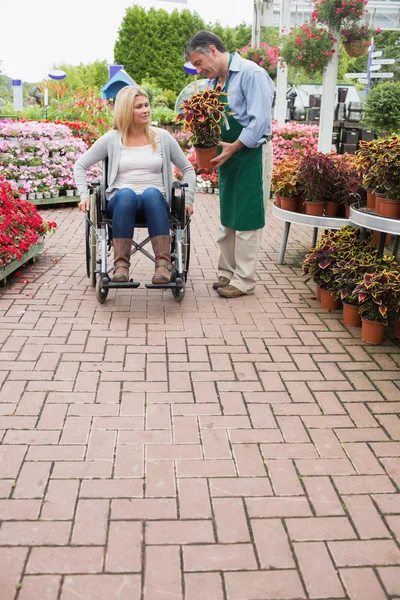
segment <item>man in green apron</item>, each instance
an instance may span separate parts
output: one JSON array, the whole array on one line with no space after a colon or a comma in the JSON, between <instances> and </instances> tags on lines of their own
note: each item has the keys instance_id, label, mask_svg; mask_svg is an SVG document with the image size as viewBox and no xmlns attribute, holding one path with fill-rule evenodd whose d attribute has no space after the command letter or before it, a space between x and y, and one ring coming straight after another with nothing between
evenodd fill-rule
<instances>
[{"instance_id":1,"label":"man in green apron","mask_svg":"<svg viewBox=\"0 0 400 600\"><path fill-rule=\"evenodd\" d=\"M220 252L218 263L218 280L212 285L220 296L231 298L254 293L256 282L256 267L265 219L265 212L270 193L270 185L272 173L272 105L274 89L273 83L266 71L255 63L241 58L238 53L230 54L221 39L211 32L199 31L188 43L185 53L185 60L189 60L199 73L206 76L210 87L222 86L223 91L228 92L228 104L226 108L226 119L223 125L219 154L213 162L219 170L220 211L221 223L217 241Z\"/></svg>"}]
</instances>

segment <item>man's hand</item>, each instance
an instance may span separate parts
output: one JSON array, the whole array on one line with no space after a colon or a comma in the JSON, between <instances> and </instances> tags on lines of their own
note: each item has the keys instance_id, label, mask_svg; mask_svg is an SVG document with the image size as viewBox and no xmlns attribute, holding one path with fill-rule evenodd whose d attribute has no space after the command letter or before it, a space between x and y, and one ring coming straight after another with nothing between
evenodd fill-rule
<instances>
[{"instance_id":1,"label":"man's hand","mask_svg":"<svg viewBox=\"0 0 400 600\"><path fill-rule=\"evenodd\" d=\"M80 210L83 212L90 210L90 198L82 198L80 202L78 206L79 206L79 210Z\"/></svg>"},{"instance_id":2,"label":"man's hand","mask_svg":"<svg viewBox=\"0 0 400 600\"><path fill-rule=\"evenodd\" d=\"M232 143L223 142L219 142L219 144L222 148L222 152L214 159L210 161L215 168L222 166L231 156L243 148L245 146L241 141L237 140Z\"/></svg>"},{"instance_id":3,"label":"man's hand","mask_svg":"<svg viewBox=\"0 0 400 600\"><path fill-rule=\"evenodd\" d=\"M222 152L215 158L210 161L216 169L222 165L233 155L235 151L233 147L233 144L225 142L219 142L219 146L223 147L222 148Z\"/></svg>"},{"instance_id":4,"label":"man's hand","mask_svg":"<svg viewBox=\"0 0 400 600\"><path fill-rule=\"evenodd\" d=\"M193 205L189 203L185 203L185 207L186 213L189 219L193 215L194 211L194 209Z\"/></svg>"}]
</instances>

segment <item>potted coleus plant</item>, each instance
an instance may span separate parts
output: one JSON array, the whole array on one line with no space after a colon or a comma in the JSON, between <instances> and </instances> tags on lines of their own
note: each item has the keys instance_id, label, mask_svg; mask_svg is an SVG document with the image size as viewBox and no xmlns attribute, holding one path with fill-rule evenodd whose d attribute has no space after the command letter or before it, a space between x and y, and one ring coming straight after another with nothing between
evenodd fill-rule
<instances>
[{"instance_id":1,"label":"potted coleus plant","mask_svg":"<svg viewBox=\"0 0 400 600\"><path fill-rule=\"evenodd\" d=\"M356 164L356 160L355 155L345 154L341 155L333 155L332 158L336 166L336 179L334 197L336 206L344 206L345 213L345 217L348 218L350 214L350 208L351 204L364 202L366 193L363 187L363 183L362 176Z\"/></svg>"},{"instance_id":2,"label":"potted coleus plant","mask_svg":"<svg viewBox=\"0 0 400 600\"><path fill-rule=\"evenodd\" d=\"M317 151L316 153L305 155L300 159L298 173L299 188L304 197L306 214L319 215L323 215L326 201L332 201L335 196L336 188L335 190L337 172L335 163L331 155L325 154Z\"/></svg>"},{"instance_id":3,"label":"potted coleus plant","mask_svg":"<svg viewBox=\"0 0 400 600\"><path fill-rule=\"evenodd\" d=\"M365 274L362 281L355 288L353 294L358 299L360 306L359 310L362 321L362 326L361 337L363 341L373 344L378 344L382 343L389 318L395 316L400 302L400 272L387 270L383 270Z\"/></svg>"},{"instance_id":4,"label":"potted coleus plant","mask_svg":"<svg viewBox=\"0 0 400 600\"><path fill-rule=\"evenodd\" d=\"M178 123L184 122L183 132L191 132L191 142L195 150L198 167L202 169L212 169L213 166L210 160L215 157L221 134L221 121L226 118L225 112L227 93L222 91L221 86L216 86L215 90L207 88L201 93L194 94L183 101L180 107L183 112L178 115L175 119Z\"/></svg>"},{"instance_id":5,"label":"potted coleus plant","mask_svg":"<svg viewBox=\"0 0 400 600\"><path fill-rule=\"evenodd\" d=\"M297 171L299 164L299 160L292 156L287 156L274 165L271 183L272 190L274 191L276 198L276 204L286 210L296 212L298 207L299 183L297 175Z\"/></svg>"},{"instance_id":6,"label":"potted coleus plant","mask_svg":"<svg viewBox=\"0 0 400 600\"><path fill-rule=\"evenodd\" d=\"M379 145L380 151L376 159L374 166L374 173L380 183L386 192L385 196L380 196L379 209L379 213L381 216L398 219L400 218L400 136L392 136L381 141Z\"/></svg>"}]
</instances>

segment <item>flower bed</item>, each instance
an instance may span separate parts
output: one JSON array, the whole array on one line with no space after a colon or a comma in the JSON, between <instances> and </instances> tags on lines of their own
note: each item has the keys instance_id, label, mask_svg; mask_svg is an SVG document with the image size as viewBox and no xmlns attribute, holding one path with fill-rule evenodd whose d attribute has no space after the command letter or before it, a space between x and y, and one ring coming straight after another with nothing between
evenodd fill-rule
<instances>
[{"instance_id":1,"label":"flower bed","mask_svg":"<svg viewBox=\"0 0 400 600\"><path fill-rule=\"evenodd\" d=\"M0 176L10 184L20 194L45 194L48 198L60 196L65 190L75 190L75 182L73 176L73 166L78 157L87 149L88 145L81 139L74 136L70 128L65 125L51 123L30 121L22 122L5 122L0 122ZM100 167L96 166L88 171L89 182L99 176Z\"/></svg>"},{"instance_id":2,"label":"flower bed","mask_svg":"<svg viewBox=\"0 0 400 600\"><path fill-rule=\"evenodd\" d=\"M274 165L287 156L299 157L305 154L316 152L318 148L318 138L319 128L315 125L309 125L297 123L287 123L283 125L278 125L277 122L273 122L273 137L272 137L274 157Z\"/></svg>"},{"instance_id":3,"label":"flower bed","mask_svg":"<svg viewBox=\"0 0 400 600\"><path fill-rule=\"evenodd\" d=\"M55 222L47 222L42 219L37 210L29 201L22 200L14 196L13 189L9 183L0 180L0 267L3 273L8 274L10 270L5 273L5 269L10 263L15 262L15 268L19 267L26 253L30 251L41 242L41 238L49 232L53 231L57 226Z\"/></svg>"}]
</instances>

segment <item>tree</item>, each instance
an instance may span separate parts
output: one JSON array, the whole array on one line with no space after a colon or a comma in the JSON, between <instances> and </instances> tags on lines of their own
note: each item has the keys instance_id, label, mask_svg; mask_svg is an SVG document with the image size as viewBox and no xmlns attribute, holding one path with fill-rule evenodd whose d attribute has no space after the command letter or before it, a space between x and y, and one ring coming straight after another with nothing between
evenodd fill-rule
<instances>
[{"instance_id":1,"label":"tree","mask_svg":"<svg viewBox=\"0 0 400 600\"><path fill-rule=\"evenodd\" d=\"M66 64L60 64L54 67L55 68L62 70L66 73L65 83L70 90L86 92L94 91L99 93L102 86L107 82L109 78L107 60L102 61L96 61L90 64L86 64L80 63L77 67Z\"/></svg>"},{"instance_id":2,"label":"tree","mask_svg":"<svg viewBox=\"0 0 400 600\"><path fill-rule=\"evenodd\" d=\"M127 9L121 25L114 49L114 59L119 64L123 64L125 69L135 81L139 83L144 79L153 78L161 89L168 89L178 92L193 79L184 72L183 68L185 47L190 38L198 31L205 28L204 22L198 15L187 10L180 12L176 10L169 14L164 10L157 10L152 8L147 11L143 8L135 5Z\"/></svg>"}]
</instances>

